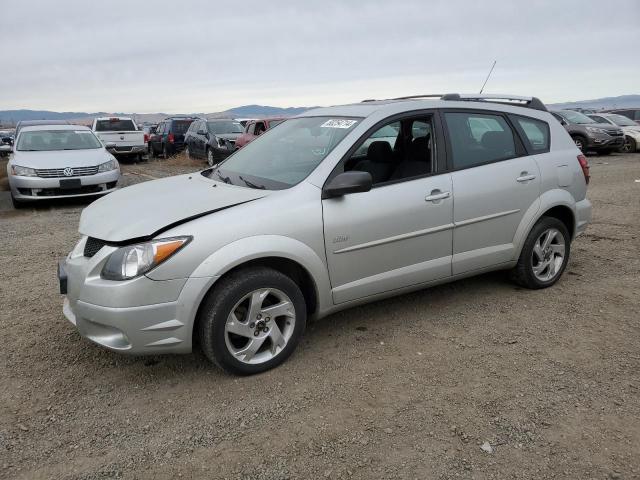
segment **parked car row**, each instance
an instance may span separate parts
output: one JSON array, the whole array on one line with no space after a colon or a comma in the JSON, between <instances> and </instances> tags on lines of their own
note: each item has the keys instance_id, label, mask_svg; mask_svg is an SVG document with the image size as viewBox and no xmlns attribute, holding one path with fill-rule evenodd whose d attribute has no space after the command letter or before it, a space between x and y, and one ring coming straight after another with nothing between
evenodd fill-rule
<instances>
[{"instance_id":1,"label":"parked car row","mask_svg":"<svg viewBox=\"0 0 640 480\"><path fill-rule=\"evenodd\" d=\"M640 143L640 125L626 116L615 113L596 113L587 114L573 110L557 110L550 113L564 126L578 148L583 152L593 151L599 154L606 155L615 151L629 153L636 152Z\"/></svg>"}]
</instances>

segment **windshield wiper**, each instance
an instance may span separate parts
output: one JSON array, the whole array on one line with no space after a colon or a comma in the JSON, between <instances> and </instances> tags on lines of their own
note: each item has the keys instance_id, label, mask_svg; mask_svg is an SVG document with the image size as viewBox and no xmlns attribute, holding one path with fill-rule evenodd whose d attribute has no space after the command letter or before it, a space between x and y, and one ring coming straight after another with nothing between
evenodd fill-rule
<instances>
[{"instance_id":1,"label":"windshield wiper","mask_svg":"<svg viewBox=\"0 0 640 480\"><path fill-rule=\"evenodd\" d=\"M214 171L221 180L225 183L230 184L234 184L230 181L232 180L228 177L223 176L219 171L219 168L218 168L214 170Z\"/></svg>"},{"instance_id":2,"label":"windshield wiper","mask_svg":"<svg viewBox=\"0 0 640 480\"><path fill-rule=\"evenodd\" d=\"M237 177L244 182L248 187L256 189L265 189L267 188L263 185L258 185L253 183L248 180L245 179L241 176Z\"/></svg>"}]
</instances>

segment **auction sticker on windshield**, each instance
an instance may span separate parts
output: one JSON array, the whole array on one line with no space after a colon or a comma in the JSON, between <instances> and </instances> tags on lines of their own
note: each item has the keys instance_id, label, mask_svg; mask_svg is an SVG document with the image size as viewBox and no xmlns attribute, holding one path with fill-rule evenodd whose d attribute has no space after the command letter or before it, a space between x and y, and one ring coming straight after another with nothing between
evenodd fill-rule
<instances>
[{"instance_id":1,"label":"auction sticker on windshield","mask_svg":"<svg viewBox=\"0 0 640 480\"><path fill-rule=\"evenodd\" d=\"M347 129L357 123L357 120L337 119L330 119L321 125L321 127L326 128L334 128Z\"/></svg>"}]
</instances>

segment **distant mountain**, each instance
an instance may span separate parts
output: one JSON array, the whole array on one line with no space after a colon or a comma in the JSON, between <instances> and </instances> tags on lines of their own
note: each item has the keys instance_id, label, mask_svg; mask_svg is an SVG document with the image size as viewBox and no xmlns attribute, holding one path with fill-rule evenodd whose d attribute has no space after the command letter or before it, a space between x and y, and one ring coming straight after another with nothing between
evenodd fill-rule
<instances>
[{"instance_id":1,"label":"distant mountain","mask_svg":"<svg viewBox=\"0 0 640 480\"><path fill-rule=\"evenodd\" d=\"M90 124L93 118L101 116L128 116L134 118L138 123L147 122L157 122L170 115L163 113L150 113L144 114L115 112L59 112L40 110L6 110L0 112L0 123L7 124L13 124L25 120L67 120L76 123ZM278 116L287 117L297 115L313 107L290 107L286 108L256 105L245 105L222 112L208 113L187 113L190 115L208 118L260 118Z\"/></svg>"},{"instance_id":2,"label":"distant mountain","mask_svg":"<svg viewBox=\"0 0 640 480\"><path fill-rule=\"evenodd\" d=\"M561 109L584 108L598 110L620 108L640 108L640 95L622 95L624 96L612 97L608 97L596 99L553 104L549 104L546 106L556 109Z\"/></svg>"}]
</instances>

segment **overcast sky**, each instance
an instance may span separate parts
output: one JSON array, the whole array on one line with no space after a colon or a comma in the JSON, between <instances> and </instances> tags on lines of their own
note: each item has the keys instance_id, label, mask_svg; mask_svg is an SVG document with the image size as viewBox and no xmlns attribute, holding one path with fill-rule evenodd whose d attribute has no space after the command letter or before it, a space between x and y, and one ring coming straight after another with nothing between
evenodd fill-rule
<instances>
[{"instance_id":1,"label":"overcast sky","mask_svg":"<svg viewBox=\"0 0 640 480\"><path fill-rule=\"evenodd\" d=\"M155 112L213 112L247 104L286 106L325 105L430 92L478 92L494 58L498 63L485 91L540 96L547 103L640 93L640 0L554 0L332 1L197 1L185 0L119 1L68 1L2 0L0 86L0 109L43 109L60 111Z\"/></svg>"}]
</instances>

